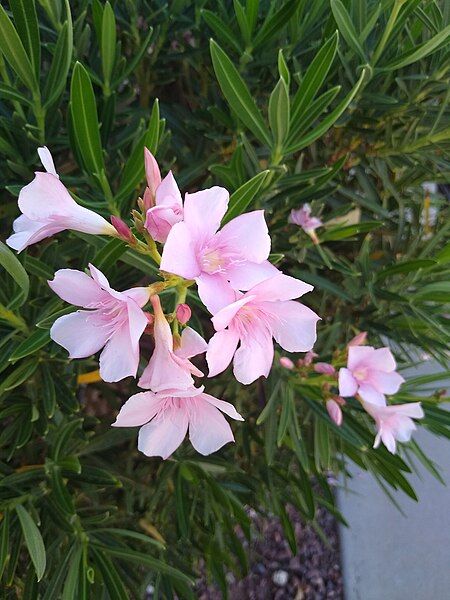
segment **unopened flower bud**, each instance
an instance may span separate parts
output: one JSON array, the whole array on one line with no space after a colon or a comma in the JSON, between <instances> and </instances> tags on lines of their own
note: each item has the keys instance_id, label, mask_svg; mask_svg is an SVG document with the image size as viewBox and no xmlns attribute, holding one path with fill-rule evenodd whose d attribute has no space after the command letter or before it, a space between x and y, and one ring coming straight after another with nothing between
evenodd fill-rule
<instances>
[{"instance_id":1,"label":"unopened flower bud","mask_svg":"<svg viewBox=\"0 0 450 600\"><path fill-rule=\"evenodd\" d=\"M360 333L350 340L348 344L348 347L364 345L366 341L367 336L367 332L360 332Z\"/></svg>"},{"instance_id":2,"label":"unopened flower bud","mask_svg":"<svg viewBox=\"0 0 450 600\"><path fill-rule=\"evenodd\" d=\"M307 366L311 365L314 359L315 358L319 355L312 351L308 351L310 352L307 352L304 359L303 358L303 363L306 367Z\"/></svg>"},{"instance_id":3,"label":"unopened flower bud","mask_svg":"<svg viewBox=\"0 0 450 600\"><path fill-rule=\"evenodd\" d=\"M130 229L126 223L120 218L112 215L110 218L111 223L116 230L120 239L132 245L135 239Z\"/></svg>"},{"instance_id":4,"label":"unopened flower bud","mask_svg":"<svg viewBox=\"0 0 450 600\"><path fill-rule=\"evenodd\" d=\"M192 312L190 308L187 304L183 303L184 304L179 304L176 309L176 317L179 322L183 325L187 323L190 319L192 314Z\"/></svg>"},{"instance_id":5,"label":"unopened flower bud","mask_svg":"<svg viewBox=\"0 0 450 600\"><path fill-rule=\"evenodd\" d=\"M161 176L158 164L155 158L147 148L144 148L144 154L145 170L148 188L145 191L143 200L146 210L154 205L155 196L157 187L161 184Z\"/></svg>"},{"instance_id":6,"label":"unopened flower bud","mask_svg":"<svg viewBox=\"0 0 450 600\"><path fill-rule=\"evenodd\" d=\"M335 370L334 366L328 363L323 362L319 362L314 365L314 371L321 374L328 375L334 375L336 371Z\"/></svg>"},{"instance_id":7,"label":"unopened flower bud","mask_svg":"<svg viewBox=\"0 0 450 600\"><path fill-rule=\"evenodd\" d=\"M337 426L341 426L343 421L343 416L341 408L335 400L331 399L326 402L326 407L329 415L332 420Z\"/></svg>"},{"instance_id":8,"label":"unopened flower bud","mask_svg":"<svg viewBox=\"0 0 450 600\"><path fill-rule=\"evenodd\" d=\"M286 357L281 357L279 360L280 365L284 368L290 370L294 369L295 366L293 362L290 358Z\"/></svg>"}]
</instances>

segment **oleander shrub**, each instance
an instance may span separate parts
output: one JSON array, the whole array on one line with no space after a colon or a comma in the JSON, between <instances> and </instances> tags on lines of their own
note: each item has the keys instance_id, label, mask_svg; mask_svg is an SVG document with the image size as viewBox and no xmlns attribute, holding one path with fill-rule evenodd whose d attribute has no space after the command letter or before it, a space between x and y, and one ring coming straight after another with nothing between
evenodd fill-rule
<instances>
[{"instance_id":1,"label":"oleander shrub","mask_svg":"<svg viewBox=\"0 0 450 600\"><path fill-rule=\"evenodd\" d=\"M0 252L0 568L3 598L141 599L150 583L157 598L195 598L195 580L201 569L227 594L226 572L244 576L249 562L243 541L253 534L248 510L278 515L293 553L296 540L286 507L290 504L314 525L318 507L325 507L345 523L334 502L332 474L345 473L350 460L370 472L394 502L396 492L417 498L408 478L420 463L441 479L439 469L411 436L413 422L439 436L450 437L450 416L442 406L448 344L449 248L448 187L450 171L449 72L450 3L438 0L174 0L5 0L0 7L0 166L2 233ZM235 441L224 418L192 385L191 372L209 374L204 355L193 359L195 367L180 355L184 338L212 340L207 355L212 377L194 380L211 396L227 401L226 414L245 419L230 421ZM262 265L277 278L265 293L232 281L231 268L255 275ZM428 357L443 366L435 375L405 375L403 371ZM235 301L242 304L239 320L211 317ZM85 293L90 316L81 323L71 305ZM235 334L242 335L234 370L226 366ZM161 393L176 385L176 369L186 397ZM139 287L129 295L110 293L97 268L119 292ZM184 214L176 185L183 194L209 190L185 200ZM222 219L232 236L211 231ZM183 435L190 419L193 447ZM305 309L291 299L312 288L302 299ZM98 351L108 338L107 345L99 369ZM102 344L92 338L108 327ZM272 362L272 328L278 341ZM203 280L190 268L198 260ZM237 243L229 241L244 221ZM134 322L131 339L125 326ZM271 238L270 252L264 218Z\"/></svg>"}]
</instances>

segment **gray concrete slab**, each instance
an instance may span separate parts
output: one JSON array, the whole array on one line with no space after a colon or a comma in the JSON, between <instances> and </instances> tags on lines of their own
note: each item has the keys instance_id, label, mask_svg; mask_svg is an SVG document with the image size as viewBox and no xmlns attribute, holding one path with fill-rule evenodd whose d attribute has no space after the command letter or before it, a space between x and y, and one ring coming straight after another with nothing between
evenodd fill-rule
<instances>
[{"instance_id":1,"label":"gray concrete slab","mask_svg":"<svg viewBox=\"0 0 450 600\"><path fill-rule=\"evenodd\" d=\"M338 492L338 504L350 528L341 527L341 552L346 600L450 600L450 440L438 438L419 428L415 437L427 455L442 469L441 473L448 487L442 485L424 469L420 469L420 477L411 476L411 482L419 498L418 504L401 493L395 495L405 516L391 503L370 474L353 465L350 469L354 478L347 482L348 491L341 488Z\"/></svg>"}]
</instances>

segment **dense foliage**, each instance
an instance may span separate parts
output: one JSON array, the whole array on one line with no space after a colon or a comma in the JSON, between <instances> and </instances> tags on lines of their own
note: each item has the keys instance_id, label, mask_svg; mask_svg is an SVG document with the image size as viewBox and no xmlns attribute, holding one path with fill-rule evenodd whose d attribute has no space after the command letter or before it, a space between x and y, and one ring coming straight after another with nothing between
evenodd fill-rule
<instances>
[{"instance_id":1,"label":"dense foliage","mask_svg":"<svg viewBox=\"0 0 450 600\"><path fill-rule=\"evenodd\" d=\"M18 212L17 194L39 168L37 146L49 146L62 180L80 204L106 216L119 215L128 223L145 186L143 148L150 148L165 172L171 167L183 192L221 184L232 193L228 218L256 208L264 208L272 239L272 261L286 272L316 286L306 303L322 317L314 349L320 360L344 366L346 343L363 330L372 346L391 346L401 367L423 360L425 353L444 365L448 346L448 215L444 186L430 192L423 182L446 184L450 174L449 42L450 3L436 0L293 0L177 1L11 0L0 5L0 178L5 239ZM247 420L232 424L236 442L205 459L186 443L167 461L145 457L136 450L136 428L113 430L110 426L123 402L137 390L135 383L105 384L98 379L96 357L70 362L64 349L50 341L49 328L67 307L47 286L56 270L67 267L83 270L89 261L103 270L116 290L155 281L157 269L150 256L134 252L121 240L66 232L35 245L17 256L4 245L0 246L0 473L0 568L5 598L141 598L149 582L162 597L194 597L192 586L201 564L226 593L226 571L246 572L247 559L241 540L252 535L247 508L278 514L294 552L295 538L285 505L292 503L305 519L313 521L319 505L338 515L328 474L345 470L349 458L371 472L388 494L397 489L415 498L407 477L419 461L439 478L439 473L414 440L401 446L395 456L382 447L373 450L374 423L355 400L347 400L341 427L332 423L324 404L333 392L323 377L306 364L293 371L274 364L270 377L247 387L236 382L228 371L210 382L208 392L232 402ZM420 399L426 416L417 425L450 438L450 417L440 406L442 375L410 378L394 398L397 403ZM317 231L320 244L287 220L290 212L307 201L325 225ZM190 287L186 301L195 308L192 326L209 338L213 332L208 313ZM164 297L168 306L175 301L169 291Z\"/></svg>"}]
</instances>

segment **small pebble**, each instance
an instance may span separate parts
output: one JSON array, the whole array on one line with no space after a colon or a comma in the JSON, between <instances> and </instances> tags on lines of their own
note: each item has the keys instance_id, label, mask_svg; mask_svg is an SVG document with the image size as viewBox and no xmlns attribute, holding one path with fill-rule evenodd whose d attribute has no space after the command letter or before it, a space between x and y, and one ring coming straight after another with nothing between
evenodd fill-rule
<instances>
[{"instance_id":1,"label":"small pebble","mask_svg":"<svg viewBox=\"0 0 450 600\"><path fill-rule=\"evenodd\" d=\"M287 572L283 570L278 570L273 573L272 580L275 584L276 585L280 587L284 587L287 583L289 578L289 576Z\"/></svg>"}]
</instances>

